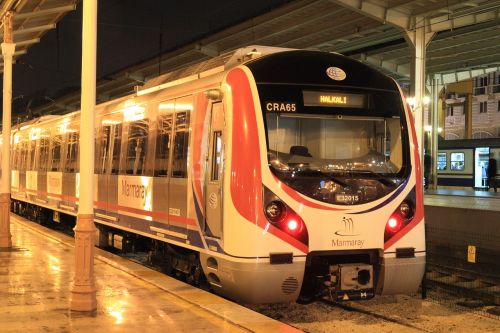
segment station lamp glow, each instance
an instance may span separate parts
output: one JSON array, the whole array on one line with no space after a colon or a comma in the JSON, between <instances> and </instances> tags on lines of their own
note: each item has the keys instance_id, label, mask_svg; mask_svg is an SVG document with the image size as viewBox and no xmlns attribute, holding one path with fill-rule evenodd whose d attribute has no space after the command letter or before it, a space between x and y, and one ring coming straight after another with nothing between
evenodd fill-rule
<instances>
[{"instance_id":1,"label":"station lamp glow","mask_svg":"<svg viewBox=\"0 0 500 333\"><path fill-rule=\"evenodd\" d=\"M424 128L425 132L431 132L432 130L432 126L430 125L426 125ZM440 127L438 127L438 133L441 133L442 132L442 128Z\"/></svg>"},{"instance_id":2,"label":"station lamp glow","mask_svg":"<svg viewBox=\"0 0 500 333\"><path fill-rule=\"evenodd\" d=\"M415 97L411 97L411 96L406 98L406 102L409 104L412 109L416 107L417 105L417 100ZM429 105L430 101L430 97L428 96L424 96L423 99L423 104L425 105Z\"/></svg>"},{"instance_id":3,"label":"station lamp glow","mask_svg":"<svg viewBox=\"0 0 500 333\"><path fill-rule=\"evenodd\" d=\"M172 111L177 110L175 111L193 110L193 105L188 103L160 103L158 108L161 110L167 110Z\"/></svg>"},{"instance_id":4,"label":"station lamp glow","mask_svg":"<svg viewBox=\"0 0 500 333\"><path fill-rule=\"evenodd\" d=\"M144 119L145 107L138 105L130 104L132 105L127 106L123 109L122 110L124 117L124 121L129 122L136 121Z\"/></svg>"},{"instance_id":5,"label":"station lamp glow","mask_svg":"<svg viewBox=\"0 0 500 333\"><path fill-rule=\"evenodd\" d=\"M105 126L108 125L108 126L112 125L116 125L121 123L120 121L116 120L115 120L106 119L102 121L101 124Z\"/></svg>"},{"instance_id":6,"label":"station lamp glow","mask_svg":"<svg viewBox=\"0 0 500 333\"><path fill-rule=\"evenodd\" d=\"M406 102L407 100L408 105L412 108L414 108L416 104L416 101L414 97L407 97Z\"/></svg>"}]
</instances>

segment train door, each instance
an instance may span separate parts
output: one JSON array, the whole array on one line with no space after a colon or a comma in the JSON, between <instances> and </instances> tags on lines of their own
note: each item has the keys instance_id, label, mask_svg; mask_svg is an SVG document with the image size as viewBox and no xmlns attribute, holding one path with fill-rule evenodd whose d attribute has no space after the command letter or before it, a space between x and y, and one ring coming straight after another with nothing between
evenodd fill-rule
<instances>
[{"instance_id":1,"label":"train door","mask_svg":"<svg viewBox=\"0 0 500 333\"><path fill-rule=\"evenodd\" d=\"M474 154L474 188L487 188L487 177L486 172L488 167L489 151L489 147L476 147Z\"/></svg>"},{"instance_id":2,"label":"train door","mask_svg":"<svg viewBox=\"0 0 500 333\"><path fill-rule=\"evenodd\" d=\"M206 174L206 204L206 217L205 232L207 235L220 238L222 234L222 210L223 206L222 193L222 188L223 152L223 137L224 115L223 105L221 101L212 103L211 112L211 126L209 144L208 172Z\"/></svg>"}]
</instances>

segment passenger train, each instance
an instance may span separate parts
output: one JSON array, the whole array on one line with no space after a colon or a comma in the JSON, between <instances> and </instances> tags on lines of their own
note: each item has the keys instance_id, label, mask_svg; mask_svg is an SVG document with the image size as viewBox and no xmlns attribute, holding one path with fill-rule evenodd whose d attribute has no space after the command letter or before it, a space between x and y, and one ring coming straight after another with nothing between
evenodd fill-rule
<instances>
[{"instance_id":1,"label":"passenger train","mask_svg":"<svg viewBox=\"0 0 500 333\"><path fill-rule=\"evenodd\" d=\"M436 165L438 186L441 188L456 189L463 189L488 190L493 186L495 193L500 185L500 139L496 138L490 138L486 139L476 139L444 140L439 142L439 146ZM490 182L488 182L488 170L497 170L492 172Z\"/></svg>"},{"instance_id":2,"label":"passenger train","mask_svg":"<svg viewBox=\"0 0 500 333\"><path fill-rule=\"evenodd\" d=\"M328 294L336 300L368 299L377 294L412 293L416 291L424 274L425 258L423 195L417 140L409 107L405 103L402 91L394 80L359 62L334 53L252 46L161 76L136 89L135 94L96 106L94 198L94 220L97 227L96 246L111 246L127 251L147 247L151 260L195 283L204 277L216 293L244 303L271 303L309 300ZM78 210L79 186L79 112L58 116L47 116L12 127L12 210L44 224L55 224L74 220Z\"/></svg>"}]
</instances>

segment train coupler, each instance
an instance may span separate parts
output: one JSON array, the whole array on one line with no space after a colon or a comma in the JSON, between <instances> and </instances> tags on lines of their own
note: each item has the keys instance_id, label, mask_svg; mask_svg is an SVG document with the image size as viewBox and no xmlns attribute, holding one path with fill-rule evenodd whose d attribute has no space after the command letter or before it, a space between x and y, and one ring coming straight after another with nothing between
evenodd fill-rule
<instances>
[{"instance_id":1,"label":"train coupler","mask_svg":"<svg viewBox=\"0 0 500 333\"><path fill-rule=\"evenodd\" d=\"M335 265L331 265L329 271L329 277L324 283L329 292L328 293L332 301L364 300L369 299L374 297L373 278L373 266L368 264L339 264Z\"/></svg>"}]
</instances>

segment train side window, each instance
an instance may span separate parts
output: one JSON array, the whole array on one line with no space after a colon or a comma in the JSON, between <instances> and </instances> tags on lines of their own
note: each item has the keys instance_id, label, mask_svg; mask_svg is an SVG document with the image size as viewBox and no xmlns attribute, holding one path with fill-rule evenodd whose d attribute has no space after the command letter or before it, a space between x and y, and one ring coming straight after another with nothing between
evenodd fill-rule
<instances>
[{"instance_id":1,"label":"train side window","mask_svg":"<svg viewBox=\"0 0 500 333\"><path fill-rule=\"evenodd\" d=\"M136 121L130 123L129 126L127 146L126 154L125 169L126 174L139 175L144 175L146 171L145 167L149 129L148 119Z\"/></svg>"},{"instance_id":2,"label":"train side window","mask_svg":"<svg viewBox=\"0 0 500 333\"><path fill-rule=\"evenodd\" d=\"M110 147L110 143L111 127L110 125L106 125L101 127L100 132L100 137L96 139L98 144L96 146L97 153L96 158L97 163L95 169L96 169L96 173L101 174L105 174L106 172L108 162L108 158Z\"/></svg>"},{"instance_id":3,"label":"train side window","mask_svg":"<svg viewBox=\"0 0 500 333\"><path fill-rule=\"evenodd\" d=\"M172 169L172 177L181 178L187 178L187 159L188 155L189 133L189 125L190 111L192 108L192 103L183 103L177 99L176 104L176 110L178 110L175 115L175 131L173 148Z\"/></svg>"},{"instance_id":4,"label":"train side window","mask_svg":"<svg viewBox=\"0 0 500 333\"><path fill-rule=\"evenodd\" d=\"M212 164L212 168L211 181L217 181L221 179L222 169L222 131L213 131Z\"/></svg>"},{"instance_id":5,"label":"train side window","mask_svg":"<svg viewBox=\"0 0 500 333\"><path fill-rule=\"evenodd\" d=\"M51 171L60 171L61 150L62 139L62 135L54 135L56 136L52 137L51 144Z\"/></svg>"},{"instance_id":6,"label":"train side window","mask_svg":"<svg viewBox=\"0 0 500 333\"><path fill-rule=\"evenodd\" d=\"M173 126L173 116L174 115L170 114L158 116L158 123L156 140L156 144L154 174L156 176L168 176L168 166L170 153L172 130Z\"/></svg>"},{"instance_id":7,"label":"train side window","mask_svg":"<svg viewBox=\"0 0 500 333\"><path fill-rule=\"evenodd\" d=\"M25 171L27 166L27 164L28 146L27 141L23 140L22 141L20 145L20 153L19 170Z\"/></svg>"},{"instance_id":8,"label":"train side window","mask_svg":"<svg viewBox=\"0 0 500 333\"><path fill-rule=\"evenodd\" d=\"M67 138L66 160L65 167L65 172L78 172L78 159L79 137L79 132L69 132Z\"/></svg>"},{"instance_id":9,"label":"train side window","mask_svg":"<svg viewBox=\"0 0 500 333\"><path fill-rule=\"evenodd\" d=\"M14 143L14 144L11 155L11 168L14 170L19 170L19 166L20 148L20 144L18 143Z\"/></svg>"},{"instance_id":10,"label":"train side window","mask_svg":"<svg viewBox=\"0 0 500 333\"><path fill-rule=\"evenodd\" d=\"M28 161L27 170L35 170L35 168L36 152L37 140L33 139L31 139L30 138L28 148L29 146Z\"/></svg>"},{"instance_id":11,"label":"train side window","mask_svg":"<svg viewBox=\"0 0 500 333\"><path fill-rule=\"evenodd\" d=\"M49 158L49 145L50 141L48 136L42 134L42 137L40 138L39 159L39 164L38 169L42 171L47 171Z\"/></svg>"},{"instance_id":12,"label":"train side window","mask_svg":"<svg viewBox=\"0 0 500 333\"><path fill-rule=\"evenodd\" d=\"M11 169L13 170L17 170L17 162L18 148L18 144L14 143L13 144L10 155Z\"/></svg>"},{"instance_id":13,"label":"train side window","mask_svg":"<svg viewBox=\"0 0 500 333\"><path fill-rule=\"evenodd\" d=\"M122 124L120 123L121 124L117 124L112 127L111 140L112 138L111 145L112 149L111 156L111 174L118 174L119 170L119 166L121 153L122 128Z\"/></svg>"}]
</instances>

